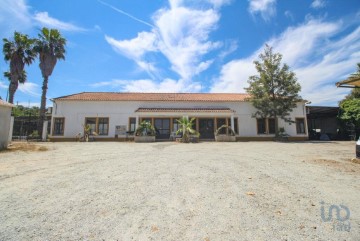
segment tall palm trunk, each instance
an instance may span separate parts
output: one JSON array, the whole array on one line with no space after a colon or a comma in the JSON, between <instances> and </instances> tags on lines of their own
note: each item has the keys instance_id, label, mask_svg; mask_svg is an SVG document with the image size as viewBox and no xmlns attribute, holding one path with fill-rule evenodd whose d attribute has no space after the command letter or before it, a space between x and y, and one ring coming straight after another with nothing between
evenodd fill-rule
<instances>
[{"instance_id":1,"label":"tall palm trunk","mask_svg":"<svg viewBox=\"0 0 360 241\"><path fill-rule=\"evenodd\" d=\"M17 77L12 77L9 85L9 98L8 102L13 104L14 100L14 96L16 91L18 87L18 82L16 78Z\"/></svg>"},{"instance_id":2,"label":"tall palm trunk","mask_svg":"<svg viewBox=\"0 0 360 241\"><path fill-rule=\"evenodd\" d=\"M48 86L48 76L44 76L44 78L42 88L41 104L40 109L40 116L38 126L38 132L40 136L42 136L43 124L45 120L46 116L45 117L46 111L46 97Z\"/></svg>"}]
</instances>

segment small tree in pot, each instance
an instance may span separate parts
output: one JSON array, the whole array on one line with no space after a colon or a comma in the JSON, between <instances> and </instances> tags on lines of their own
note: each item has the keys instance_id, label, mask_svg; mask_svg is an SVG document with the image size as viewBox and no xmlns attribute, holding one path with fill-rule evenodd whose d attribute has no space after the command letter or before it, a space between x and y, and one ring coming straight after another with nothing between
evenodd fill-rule
<instances>
[{"instance_id":1,"label":"small tree in pot","mask_svg":"<svg viewBox=\"0 0 360 241\"><path fill-rule=\"evenodd\" d=\"M190 120L186 117L182 117L181 119L177 120L180 126L176 133L177 134L182 134L182 139L180 140L184 143L194 142L198 142L198 139L200 134L195 130L193 128L195 118L190 119Z\"/></svg>"},{"instance_id":2,"label":"small tree in pot","mask_svg":"<svg viewBox=\"0 0 360 241\"><path fill-rule=\"evenodd\" d=\"M235 142L236 140L235 132L234 131L230 126L226 125L222 125L216 130L215 135L215 141L220 142ZM221 134L221 133L224 129L226 131L225 134Z\"/></svg>"},{"instance_id":3,"label":"small tree in pot","mask_svg":"<svg viewBox=\"0 0 360 241\"><path fill-rule=\"evenodd\" d=\"M149 121L142 121L139 125L135 132L135 136L134 138L135 142L155 142L155 136L156 132L154 127L153 127Z\"/></svg>"}]
</instances>

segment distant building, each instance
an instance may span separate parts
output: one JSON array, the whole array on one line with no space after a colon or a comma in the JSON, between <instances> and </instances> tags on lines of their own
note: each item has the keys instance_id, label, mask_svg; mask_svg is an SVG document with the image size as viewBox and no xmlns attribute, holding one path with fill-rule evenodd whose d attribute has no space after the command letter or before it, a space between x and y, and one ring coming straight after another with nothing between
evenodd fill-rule
<instances>
[{"instance_id":1,"label":"distant building","mask_svg":"<svg viewBox=\"0 0 360 241\"><path fill-rule=\"evenodd\" d=\"M151 122L157 131L156 140L167 140L179 127L176 119L183 117L195 118L194 128L200 133L200 139L207 140L214 140L214 133L216 129L225 124L232 127L236 134L236 140L272 140L275 135L275 123L273 118L261 119L252 118L252 114L257 111L247 99L249 95L245 94L215 93L125 93L103 92L85 92L66 96L59 97L52 100L53 104L50 140L55 141L66 141L75 140L76 134L84 132L84 126L89 125L92 131L97 133L96 140L112 141L123 140L134 132L139 123L145 120ZM305 101L300 101L290 116L296 123L288 124L279 118L279 127L283 127L292 140L307 140L308 136L306 118Z\"/></svg>"}]
</instances>

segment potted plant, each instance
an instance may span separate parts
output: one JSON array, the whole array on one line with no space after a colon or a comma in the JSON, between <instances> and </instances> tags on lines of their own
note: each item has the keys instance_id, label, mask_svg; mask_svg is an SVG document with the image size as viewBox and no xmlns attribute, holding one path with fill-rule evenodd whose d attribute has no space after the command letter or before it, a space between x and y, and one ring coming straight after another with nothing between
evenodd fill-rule
<instances>
[{"instance_id":1,"label":"potted plant","mask_svg":"<svg viewBox=\"0 0 360 241\"><path fill-rule=\"evenodd\" d=\"M141 122L135 132L134 141L137 142L155 142L155 129L151 124L151 123L147 121L142 121L144 122Z\"/></svg>"},{"instance_id":2,"label":"potted plant","mask_svg":"<svg viewBox=\"0 0 360 241\"><path fill-rule=\"evenodd\" d=\"M288 141L290 136L287 134L284 127L280 127L276 134L275 139L275 141Z\"/></svg>"},{"instance_id":3,"label":"potted plant","mask_svg":"<svg viewBox=\"0 0 360 241\"><path fill-rule=\"evenodd\" d=\"M185 143L194 142L198 142L200 134L195 130L194 131L193 126L195 118L190 119L190 121L187 117L183 117L180 119L176 121L179 123L179 128L176 133L178 136L178 134L182 134L181 142Z\"/></svg>"},{"instance_id":4,"label":"potted plant","mask_svg":"<svg viewBox=\"0 0 360 241\"><path fill-rule=\"evenodd\" d=\"M215 135L215 141L220 142L236 142L236 138L235 133L230 126L226 125L222 125L216 130ZM225 134L221 134L223 130L225 130Z\"/></svg>"}]
</instances>

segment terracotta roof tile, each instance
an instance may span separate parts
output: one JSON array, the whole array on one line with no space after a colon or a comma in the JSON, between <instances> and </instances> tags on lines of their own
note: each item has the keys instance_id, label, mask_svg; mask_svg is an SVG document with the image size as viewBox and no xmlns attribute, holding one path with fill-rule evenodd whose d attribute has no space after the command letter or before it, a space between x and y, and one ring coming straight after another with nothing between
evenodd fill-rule
<instances>
[{"instance_id":1,"label":"terracotta roof tile","mask_svg":"<svg viewBox=\"0 0 360 241\"><path fill-rule=\"evenodd\" d=\"M111 92L83 92L81 93L59 97L54 99L55 101L59 100L66 101L189 101L212 102L212 101L219 102L234 102L245 101L249 96L248 94L232 93L133 93Z\"/></svg>"},{"instance_id":2,"label":"terracotta roof tile","mask_svg":"<svg viewBox=\"0 0 360 241\"><path fill-rule=\"evenodd\" d=\"M217 112L230 112L228 113L234 112L229 108L139 108L134 112L212 112L210 113Z\"/></svg>"}]
</instances>

